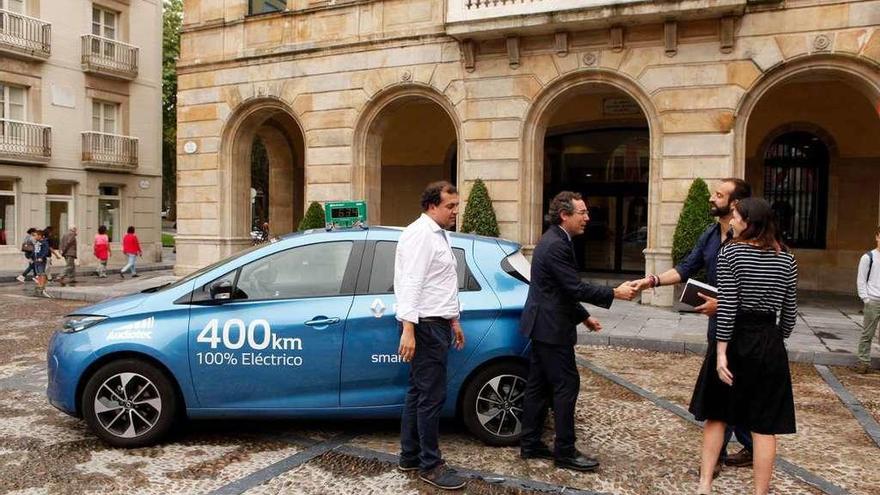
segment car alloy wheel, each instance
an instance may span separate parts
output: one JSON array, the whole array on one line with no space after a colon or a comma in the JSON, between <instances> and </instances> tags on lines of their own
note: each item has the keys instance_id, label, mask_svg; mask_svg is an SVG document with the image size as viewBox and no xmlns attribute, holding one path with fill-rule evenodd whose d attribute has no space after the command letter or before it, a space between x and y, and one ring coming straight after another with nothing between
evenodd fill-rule
<instances>
[{"instance_id":1,"label":"car alloy wheel","mask_svg":"<svg viewBox=\"0 0 880 495\"><path fill-rule=\"evenodd\" d=\"M134 438L145 434L155 427L161 415L162 407L162 397L154 383L144 376L136 373L124 372L112 376L103 382L99 388L94 400L94 412L99 423L107 432L122 438Z\"/></svg>"},{"instance_id":2,"label":"car alloy wheel","mask_svg":"<svg viewBox=\"0 0 880 495\"><path fill-rule=\"evenodd\" d=\"M482 427L492 434L501 437L516 437L520 435L522 427L523 400L526 382L522 377L514 375L499 375L485 383L478 393L475 405L476 414Z\"/></svg>"}]
</instances>

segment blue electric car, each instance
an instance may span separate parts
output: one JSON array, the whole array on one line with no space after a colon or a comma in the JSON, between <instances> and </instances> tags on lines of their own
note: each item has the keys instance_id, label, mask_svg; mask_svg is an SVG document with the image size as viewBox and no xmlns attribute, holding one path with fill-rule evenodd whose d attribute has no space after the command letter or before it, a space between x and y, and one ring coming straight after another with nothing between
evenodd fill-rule
<instances>
[{"instance_id":1,"label":"blue electric car","mask_svg":"<svg viewBox=\"0 0 880 495\"><path fill-rule=\"evenodd\" d=\"M177 418L253 418L398 418L408 382L409 366L398 358L399 335L393 291L394 257L400 229L377 227L293 234L247 250L209 266L174 283L85 307L66 317L63 328L55 333L48 348L48 396L52 405L69 414L84 418L96 435L114 446L135 447L158 442ZM513 445L519 438L528 341L518 334L519 317L527 294L529 265L516 243L491 238L455 234L451 236L457 260L465 349L450 351L447 400L444 416L459 416L476 436L491 445Z\"/></svg>"}]
</instances>

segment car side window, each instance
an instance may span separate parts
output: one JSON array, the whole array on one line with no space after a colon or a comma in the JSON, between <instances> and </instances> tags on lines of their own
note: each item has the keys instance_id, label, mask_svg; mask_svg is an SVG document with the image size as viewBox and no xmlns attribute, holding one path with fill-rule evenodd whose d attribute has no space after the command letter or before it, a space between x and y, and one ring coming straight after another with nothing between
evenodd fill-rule
<instances>
[{"instance_id":1,"label":"car side window","mask_svg":"<svg viewBox=\"0 0 880 495\"><path fill-rule=\"evenodd\" d=\"M368 294L382 294L393 293L394 271L397 242L391 241L380 241L375 244L374 254L368 288ZM465 252L460 248L452 248L456 259L459 291L481 290L479 285L467 266Z\"/></svg>"},{"instance_id":2,"label":"car side window","mask_svg":"<svg viewBox=\"0 0 880 495\"><path fill-rule=\"evenodd\" d=\"M340 295L342 288L344 276L353 245L350 241L313 244L290 249L267 256L243 266L236 285L236 299L245 298L251 300L283 299Z\"/></svg>"}]
</instances>

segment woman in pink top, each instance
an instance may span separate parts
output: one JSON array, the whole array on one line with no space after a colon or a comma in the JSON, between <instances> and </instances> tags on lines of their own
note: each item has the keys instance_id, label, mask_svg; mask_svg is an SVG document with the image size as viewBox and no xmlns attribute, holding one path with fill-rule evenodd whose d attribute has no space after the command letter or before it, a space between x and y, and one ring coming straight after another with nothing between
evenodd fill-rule
<instances>
[{"instance_id":1,"label":"woman in pink top","mask_svg":"<svg viewBox=\"0 0 880 495\"><path fill-rule=\"evenodd\" d=\"M109 257L110 257L110 243L106 226L102 225L98 227L98 232L95 236L94 241L94 254L99 261L98 272L98 276L102 278L106 277L106 269Z\"/></svg>"},{"instance_id":2,"label":"woman in pink top","mask_svg":"<svg viewBox=\"0 0 880 495\"><path fill-rule=\"evenodd\" d=\"M129 226L126 234L123 239L123 252L128 258L128 263L120 270L120 276L125 279L124 274L127 270L131 270L132 277L138 277L136 270L136 260L138 256L142 256L142 252L133 226Z\"/></svg>"}]
</instances>

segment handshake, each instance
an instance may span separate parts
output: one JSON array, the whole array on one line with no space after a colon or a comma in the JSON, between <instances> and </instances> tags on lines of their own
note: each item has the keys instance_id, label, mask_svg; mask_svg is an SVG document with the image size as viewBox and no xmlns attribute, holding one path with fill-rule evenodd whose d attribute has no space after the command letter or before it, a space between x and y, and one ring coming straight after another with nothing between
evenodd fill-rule
<instances>
[{"instance_id":1,"label":"handshake","mask_svg":"<svg viewBox=\"0 0 880 495\"><path fill-rule=\"evenodd\" d=\"M654 287L657 285L656 280L656 276L651 275L644 278L625 282L613 289L615 298L629 301L634 299L637 294L646 289Z\"/></svg>"}]
</instances>

